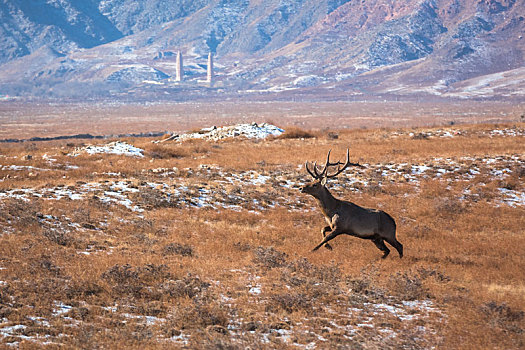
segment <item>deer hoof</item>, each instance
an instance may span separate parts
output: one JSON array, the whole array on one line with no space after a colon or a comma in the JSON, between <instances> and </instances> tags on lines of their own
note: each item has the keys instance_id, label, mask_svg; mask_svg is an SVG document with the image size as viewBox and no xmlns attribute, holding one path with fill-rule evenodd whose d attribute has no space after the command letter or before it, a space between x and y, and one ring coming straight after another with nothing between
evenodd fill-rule
<instances>
[{"instance_id":1,"label":"deer hoof","mask_svg":"<svg viewBox=\"0 0 525 350\"><path fill-rule=\"evenodd\" d=\"M333 250L332 246L329 244L327 243L323 246L326 248L331 251Z\"/></svg>"}]
</instances>

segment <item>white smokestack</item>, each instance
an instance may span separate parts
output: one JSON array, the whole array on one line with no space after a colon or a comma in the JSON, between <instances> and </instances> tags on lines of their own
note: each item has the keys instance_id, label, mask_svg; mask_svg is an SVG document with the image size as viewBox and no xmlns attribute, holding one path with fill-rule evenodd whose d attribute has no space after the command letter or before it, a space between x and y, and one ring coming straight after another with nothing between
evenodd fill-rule
<instances>
[{"instance_id":1,"label":"white smokestack","mask_svg":"<svg viewBox=\"0 0 525 350\"><path fill-rule=\"evenodd\" d=\"M183 60L181 51L180 50L177 54L176 61L176 81L182 81L183 79Z\"/></svg>"},{"instance_id":2,"label":"white smokestack","mask_svg":"<svg viewBox=\"0 0 525 350\"><path fill-rule=\"evenodd\" d=\"M213 79L213 57L211 51L208 56L207 75L207 81L208 83L212 83Z\"/></svg>"}]
</instances>

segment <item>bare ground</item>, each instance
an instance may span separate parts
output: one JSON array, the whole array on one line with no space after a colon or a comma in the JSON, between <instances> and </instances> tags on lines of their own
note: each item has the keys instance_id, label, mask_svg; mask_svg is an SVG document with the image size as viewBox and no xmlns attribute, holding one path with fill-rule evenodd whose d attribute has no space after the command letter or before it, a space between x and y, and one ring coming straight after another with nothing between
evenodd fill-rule
<instances>
[{"instance_id":1,"label":"bare ground","mask_svg":"<svg viewBox=\"0 0 525 350\"><path fill-rule=\"evenodd\" d=\"M15 102L0 102L0 139L25 139L33 137L50 137L88 133L94 135L114 135L145 132L178 132L216 125L226 125L243 122L270 122L284 127L294 126L306 129L316 129L335 128L340 129L423 126L474 123L495 123L519 121L525 110L517 104L473 101L465 102L414 103L410 102L259 102L228 101L212 103L194 102L166 104L152 104L93 103L79 104L22 103Z\"/></svg>"}]
</instances>

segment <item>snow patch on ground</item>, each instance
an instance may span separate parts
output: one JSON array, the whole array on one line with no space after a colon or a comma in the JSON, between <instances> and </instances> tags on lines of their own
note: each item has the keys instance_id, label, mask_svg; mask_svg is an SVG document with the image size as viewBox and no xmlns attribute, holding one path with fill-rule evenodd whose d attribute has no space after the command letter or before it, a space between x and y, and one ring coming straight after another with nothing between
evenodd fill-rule
<instances>
[{"instance_id":1,"label":"snow patch on ground","mask_svg":"<svg viewBox=\"0 0 525 350\"><path fill-rule=\"evenodd\" d=\"M276 126L265 123L260 125L256 123L249 124L240 124L229 126L204 128L197 132L178 135L174 135L166 140L171 140L184 141L192 139L201 139L215 141L222 139L238 137L243 137L251 139L263 139L272 136L278 136L282 134L284 130Z\"/></svg>"},{"instance_id":2,"label":"snow patch on ground","mask_svg":"<svg viewBox=\"0 0 525 350\"><path fill-rule=\"evenodd\" d=\"M78 200L93 198L105 203L112 203L123 206L132 211L140 213L149 208L147 203L157 201L161 204L178 207L189 207L238 210L261 211L278 206L287 207L291 210L306 210L311 207L307 204L307 199L299 194L298 187L308 182L308 175L300 168L293 170L258 171L250 170L233 173L214 165L201 164L198 168L164 168L144 169L142 173L155 177L159 180L142 183L135 179L119 179L121 175L114 173L108 174L117 179L78 184L70 186L59 185L53 187L0 189L0 201L10 198L28 201L38 198L46 200L59 200L63 199ZM448 158L435 158L422 162L390 164L362 164L366 167L331 180L330 187L336 191L349 191L358 193L366 190L372 184L379 187L389 184L404 184L409 186L408 196L416 194L423 179L438 179L446 182L471 181L475 178L480 178L484 182L512 177L515 172L525 166L525 162L519 154L500 156ZM514 207L525 207L525 193L520 186L512 189L501 188L494 199L493 205L506 205ZM187 178L201 179L197 182ZM168 183L165 178L171 179Z\"/></svg>"},{"instance_id":3,"label":"snow patch on ground","mask_svg":"<svg viewBox=\"0 0 525 350\"><path fill-rule=\"evenodd\" d=\"M502 201L503 203L512 207L520 206L525 207L525 193L516 190L512 190L504 188L500 188L499 191L502 197Z\"/></svg>"},{"instance_id":4,"label":"snow patch on ground","mask_svg":"<svg viewBox=\"0 0 525 350\"><path fill-rule=\"evenodd\" d=\"M95 154L99 154L103 153L110 154L124 155L129 156L144 157L144 150L141 149L121 141L115 141L102 146L96 145L90 145L77 149L68 155L73 156L77 156L84 153L91 155Z\"/></svg>"},{"instance_id":5,"label":"snow patch on ground","mask_svg":"<svg viewBox=\"0 0 525 350\"><path fill-rule=\"evenodd\" d=\"M418 132L404 131L394 131L388 134L388 137L396 137L407 136L414 139L446 138L450 138L471 135L469 136L477 135L483 137L521 137L525 136L525 128L523 128L518 126L508 127L509 128L486 130L465 130L453 128L430 130L423 130Z\"/></svg>"},{"instance_id":6,"label":"snow patch on ground","mask_svg":"<svg viewBox=\"0 0 525 350\"><path fill-rule=\"evenodd\" d=\"M17 165L0 165L0 170L9 171L49 171L50 169L39 168L31 166Z\"/></svg>"}]
</instances>

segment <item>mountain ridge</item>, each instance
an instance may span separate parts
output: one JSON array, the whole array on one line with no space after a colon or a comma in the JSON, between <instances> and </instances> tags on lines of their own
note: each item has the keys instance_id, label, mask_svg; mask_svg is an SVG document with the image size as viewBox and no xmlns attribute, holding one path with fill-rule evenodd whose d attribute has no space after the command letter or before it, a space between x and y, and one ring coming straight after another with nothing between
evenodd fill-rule
<instances>
[{"instance_id":1,"label":"mountain ridge","mask_svg":"<svg viewBox=\"0 0 525 350\"><path fill-rule=\"evenodd\" d=\"M348 0L270 0L265 2L244 0L177 0L144 2L140 1L68 0L36 0L40 7L29 8L21 3L5 0L0 6L4 37L0 42L1 53L0 92L22 96L42 96L68 98L88 95L94 97L180 98L194 94L224 95L269 94L318 91L318 96L396 96L420 95L424 97L525 99L525 84L520 69L525 66L525 4L512 0L408 0L403 3L385 0L356 1ZM466 84L493 74L501 74L508 82L493 89L482 89L485 93L475 93ZM206 57L210 51L216 56L216 77L213 86L203 84L206 72ZM184 55L185 82L174 82L177 50ZM36 16L51 12L50 18L45 20Z\"/></svg>"}]
</instances>

